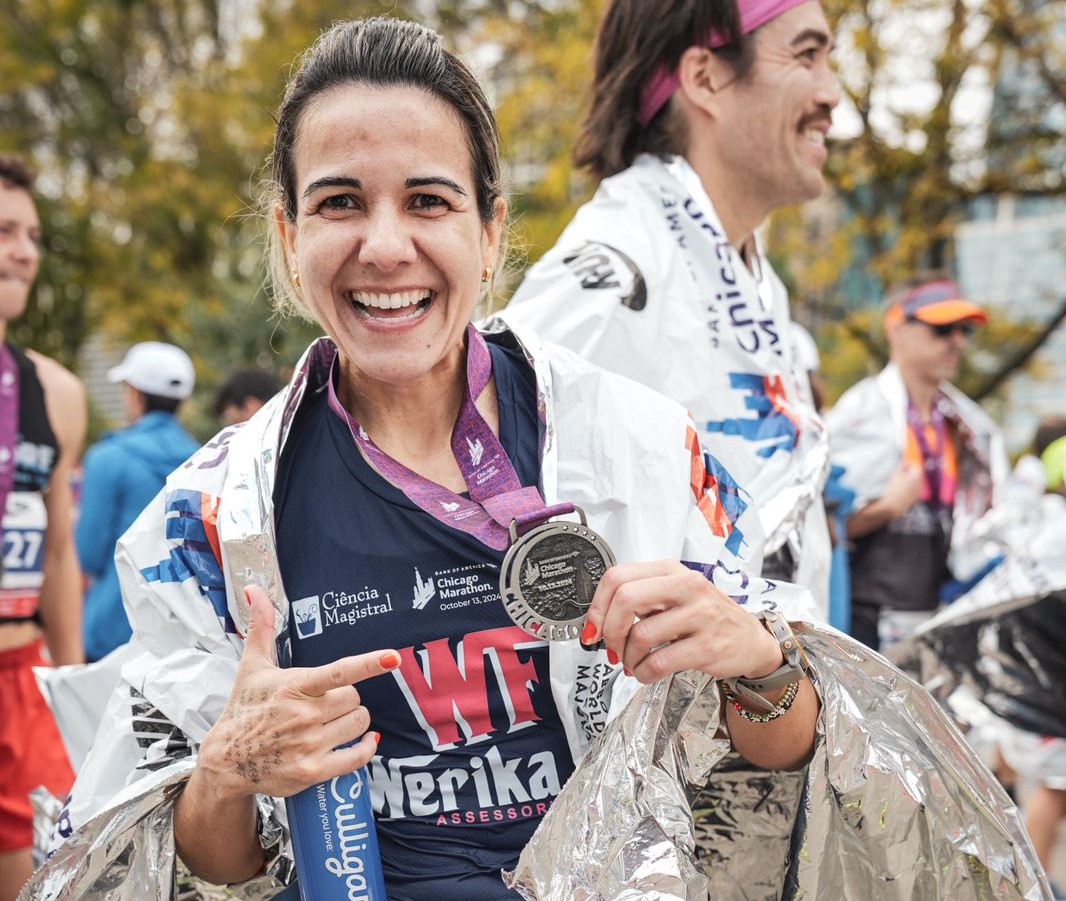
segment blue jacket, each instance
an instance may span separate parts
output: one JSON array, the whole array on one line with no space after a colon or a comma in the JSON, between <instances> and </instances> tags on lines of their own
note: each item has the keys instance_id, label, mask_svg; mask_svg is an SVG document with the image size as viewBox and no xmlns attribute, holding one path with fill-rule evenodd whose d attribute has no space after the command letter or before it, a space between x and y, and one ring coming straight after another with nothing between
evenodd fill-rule
<instances>
[{"instance_id":1,"label":"blue jacket","mask_svg":"<svg viewBox=\"0 0 1066 901\"><path fill-rule=\"evenodd\" d=\"M85 600L84 634L88 660L98 660L130 639L131 631L122 602L114 557L116 542L163 486L167 476L201 446L181 426L172 414L155 411L143 416L127 428L104 436L85 456L81 511L75 533L77 549L82 568L91 581Z\"/></svg>"}]
</instances>

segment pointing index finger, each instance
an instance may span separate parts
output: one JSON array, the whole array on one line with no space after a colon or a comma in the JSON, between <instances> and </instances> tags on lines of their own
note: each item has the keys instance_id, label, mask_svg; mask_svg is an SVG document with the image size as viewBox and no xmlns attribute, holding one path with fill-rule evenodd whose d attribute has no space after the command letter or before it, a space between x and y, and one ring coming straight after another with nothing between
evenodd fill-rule
<instances>
[{"instance_id":1,"label":"pointing index finger","mask_svg":"<svg viewBox=\"0 0 1066 901\"><path fill-rule=\"evenodd\" d=\"M392 649L379 651L345 657L325 665L308 669L296 687L304 694L311 697L323 696L333 689L351 685L358 682L381 675L398 667L401 661L399 653Z\"/></svg>"}]
</instances>

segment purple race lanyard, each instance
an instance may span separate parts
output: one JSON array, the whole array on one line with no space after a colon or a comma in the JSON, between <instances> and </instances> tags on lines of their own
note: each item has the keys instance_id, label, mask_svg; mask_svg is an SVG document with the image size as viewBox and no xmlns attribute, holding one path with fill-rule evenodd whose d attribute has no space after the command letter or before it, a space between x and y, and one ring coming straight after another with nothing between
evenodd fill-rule
<instances>
[{"instance_id":1,"label":"purple race lanyard","mask_svg":"<svg viewBox=\"0 0 1066 901\"><path fill-rule=\"evenodd\" d=\"M14 486L16 467L16 455L18 436L19 402L20 381L18 367L13 353L6 343L0 344L0 544L3 537L2 518L6 511L8 498Z\"/></svg>"},{"instance_id":2,"label":"purple race lanyard","mask_svg":"<svg viewBox=\"0 0 1066 901\"><path fill-rule=\"evenodd\" d=\"M941 485L941 469L947 440L945 418L938 405L934 402L931 415L931 422L935 430L937 444L935 450L929 446L926 436L925 425L913 401L908 401L908 422L918 444L922 455L924 475L930 491L930 502L934 509L943 505L940 493Z\"/></svg>"},{"instance_id":3,"label":"purple race lanyard","mask_svg":"<svg viewBox=\"0 0 1066 901\"><path fill-rule=\"evenodd\" d=\"M451 441L452 450L469 491L469 500L415 473L379 449L365 431L339 402L331 373L328 385L328 404L347 424L355 442L378 472L420 508L445 524L470 534L492 549L505 550L510 544L509 526L516 520L519 533L553 516L573 512L573 504L546 505L537 487L523 487L504 448L476 407L475 402L489 382L492 372L491 356L483 337L472 325L467 328L467 382Z\"/></svg>"}]
</instances>

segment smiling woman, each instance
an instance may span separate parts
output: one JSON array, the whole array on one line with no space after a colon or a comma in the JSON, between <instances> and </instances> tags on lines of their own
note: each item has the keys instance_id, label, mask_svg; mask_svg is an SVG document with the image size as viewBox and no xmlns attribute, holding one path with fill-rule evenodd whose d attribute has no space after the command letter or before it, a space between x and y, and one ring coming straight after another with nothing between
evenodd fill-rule
<instances>
[{"instance_id":1,"label":"smiling woman","mask_svg":"<svg viewBox=\"0 0 1066 901\"><path fill-rule=\"evenodd\" d=\"M768 598L807 612L807 592L745 576L731 552L759 527L750 512L724 501L700 454L688 415L678 404L498 323L475 329L470 320L500 256L505 223L495 123L478 83L435 34L413 23L373 19L336 24L305 55L282 102L273 156L273 276L281 303L317 321L328 335L310 348L290 386L238 430L226 431L178 473L125 539L120 554L135 635L153 677L136 688L167 726L166 737L142 751L143 726L128 724L128 758L146 780L188 780L173 811L176 849L193 872L262 898L263 880L290 881L292 846L280 831L282 800L367 766L387 892L392 901L495 901L516 896L501 882L590 744L642 684L694 669L730 682L725 716L736 748L763 767L801 767L812 751L818 701L786 624ZM111 764L92 768L71 803L68 822L79 829L125 781ZM165 563L172 551L189 563L179 571ZM189 536L173 546L178 521Z\"/></svg>"}]
</instances>

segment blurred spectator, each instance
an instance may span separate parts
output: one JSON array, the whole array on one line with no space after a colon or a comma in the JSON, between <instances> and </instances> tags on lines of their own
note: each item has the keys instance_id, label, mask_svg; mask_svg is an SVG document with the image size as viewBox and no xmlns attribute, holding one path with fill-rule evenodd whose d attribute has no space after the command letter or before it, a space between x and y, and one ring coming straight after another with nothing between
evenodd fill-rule
<instances>
[{"instance_id":1,"label":"blurred spectator","mask_svg":"<svg viewBox=\"0 0 1066 901\"><path fill-rule=\"evenodd\" d=\"M221 386L215 396L214 407L215 414L226 426L246 421L283 387L276 376L266 370L251 368L234 372Z\"/></svg>"},{"instance_id":2,"label":"blurred spectator","mask_svg":"<svg viewBox=\"0 0 1066 901\"><path fill-rule=\"evenodd\" d=\"M852 542L850 558L852 635L876 650L903 639L936 610L942 588L950 577L947 563L955 520L956 491L980 482L982 501L967 505L972 513L990 505L992 459L1002 451L997 428L979 408L950 386L974 330L988 320L985 311L962 298L955 282L936 277L919 280L892 300L884 316L891 362L878 376L866 379L848 390L829 415L832 457L857 495L855 512L847 521L847 538Z\"/></svg>"},{"instance_id":3,"label":"blurred spectator","mask_svg":"<svg viewBox=\"0 0 1066 901\"><path fill-rule=\"evenodd\" d=\"M131 346L122 363L108 372L110 382L124 382L124 404L130 426L105 436L89 450L85 457L81 514L76 529L77 550L90 584L85 602L85 644L88 660L98 660L129 640L131 632L123 606L113 557L117 540L163 486L167 476L200 446L180 425L175 415L182 402L190 396L196 380L192 362L185 352L172 344L148 342Z\"/></svg>"},{"instance_id":4,"label":"blurred spectator","mask_svg":"<svg viewBox=\"0 0 1066 901\"><path fill-rule=\"evenodd\" d=\"M1024 808L1027 829L1037 854L1046 871L1050 874L1060 824L1066 816L1066 738L1043 736L1010 728L1006 733L1001 744L1002 756L1021 776L1035 786L1025 799ZM1045 524L1061 521L1048 512L1062 509L1064 503L1061 496L1066 494L1066 418L1047 418L1040 423L1034 441L1033 450L1043 464L1043 484L1049 497L1044 497L1043 516ZM1053 886L1056 899L1064 897L1062 890Z\"/></svg>"},{"instance_id":5,"label":"blurred spectator","mask_svg":"<svg viewBox=\"0 0 1066 901\"><path fill-rule=\"evenodd\" d=\"M1057 417L1043 420L1039 425L1034 442L1034 452L1038 455L1043 466L1047 491L1066 495L1066 418Z\"/></svg>"},{"instance_id":6,"label":"blurred spectator","mask_svg":"<svg viewBox=\"0 0 1066 901\"><path fill-rule=\"evenodd\" d=\"M81 663L81 583L72 537L71 465L80 454L87 423L86 396L79 380L55 361L7 342L7 326L24 312L40 264L41 227L33 194L34 173L20 159L0 155L0 488L3 541L0 575L0 901L12 901L32 872L32 816L28 793L41 784L62 798L69 789L74 777L52 716L36 684L31 667L43 664L42 637L53 664Z\"/></svg>"},{"instance_id":7,"label":"blurred spectator","mask_svg":"<svg viewBox=\"0 0 1066 901\"><path fill-rule=\"evenodd\" d=\"M827 394L825 385L819 373L820 367L820 355L816 342L808 329L794 319L790 333L793 341L796 358L800 366L807 374L813 402L816 410L820 412L825 408Z\"/></svg>"}]
</instances>

